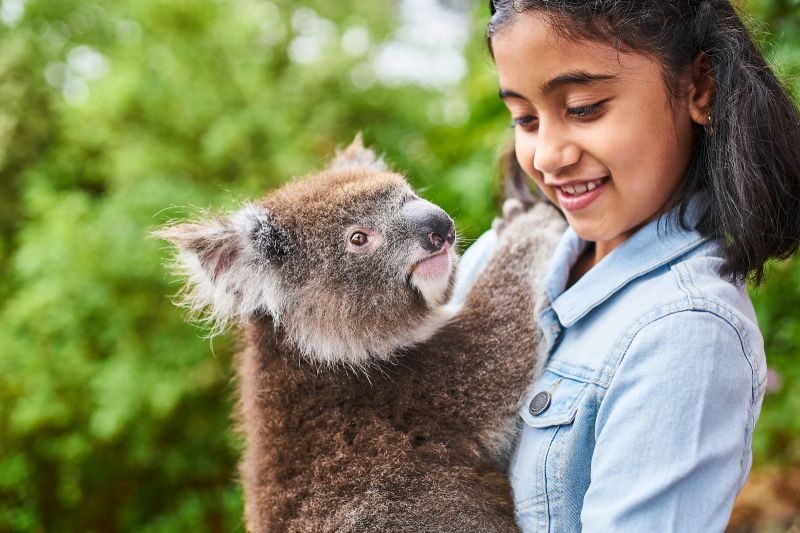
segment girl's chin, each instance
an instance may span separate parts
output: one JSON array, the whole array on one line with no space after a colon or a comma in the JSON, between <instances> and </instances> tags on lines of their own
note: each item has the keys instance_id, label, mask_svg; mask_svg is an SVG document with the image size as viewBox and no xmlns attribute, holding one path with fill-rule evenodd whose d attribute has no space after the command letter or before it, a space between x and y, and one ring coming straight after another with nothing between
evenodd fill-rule
<instances>
[{"instance_id":1,"label":"girl's chin","mask_svg":"<svg viewBox=\"0 0 800 533\"><path fill-rule=\"evenodd\" d=\"M627 230L621 227L616 228L607 226L600 227L596 224L592 224L589 220L581 219L574 219L567 214L567 221L570 226L581 239L588 242L596 243L609 251L617 247L630 237L636 230Z\"/></svg>"}]
</instances>

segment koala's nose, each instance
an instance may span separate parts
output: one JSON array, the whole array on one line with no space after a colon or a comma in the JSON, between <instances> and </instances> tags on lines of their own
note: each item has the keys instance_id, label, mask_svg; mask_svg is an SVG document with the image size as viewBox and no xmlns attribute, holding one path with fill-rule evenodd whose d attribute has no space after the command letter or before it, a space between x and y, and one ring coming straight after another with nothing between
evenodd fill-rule
<instances>
[{"instance_id":1,"label":"koala's nose","mask_svg":"<svg viewBox=\"0 0 800 533\"><path fill-rule=\"evenodd\" d=\"M456 234L454 223L442 209L424 200L414 200L403 206L403 213L412 226L419 239L419 244L428 251L433 252L439 251L445 247L454 243Z\"/></svg>"},{"instance_id":2,"label":"koala's nose","mask_svg":"<svg viewBox=\"0 0 800 533\"><path fill-rule=\"evenodd\" d=\"M455 237L455 228L448 216L447 220L443 220L437 217L437 218L430 220L429 226L431 230L428 234L428 238L436 251L440 250L447 243L451 245L454 243Z\"/></svg>"}]
</instances>

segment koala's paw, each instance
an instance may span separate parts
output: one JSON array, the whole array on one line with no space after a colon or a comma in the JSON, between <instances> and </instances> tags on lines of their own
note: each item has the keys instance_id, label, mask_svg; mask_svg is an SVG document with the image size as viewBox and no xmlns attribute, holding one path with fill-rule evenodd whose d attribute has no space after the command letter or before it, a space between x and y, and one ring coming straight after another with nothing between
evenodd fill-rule
<instances>
[{"instance_id":1,"label":"koala's paw","mask_svg":"<svg viewBox=\"0 0 800 533\"><path fill-rule=\"evenodd\" d=\"M508 210L504 209L507 215L495 221L502 224L499 230L493 225L501 242L507 242L514 247L529 247L536 249L557 242L567 225L564 217L558 209L547 201L540 201L529 208L522 207L512 204L508 206Z\"/></svg>"},{"instance_id":2,"label":"koala's paw","mask_svg":"<svg viewBox=\"0 0 800 533\"><path fill-rule=\"evenodd\" d=\"M515 198L509 198L504 201L502 208L502 217L498 217L493 220L492 228L496 233L501 234L513 220L526 211L526 208L522 202Z\"/></svg>"},{"instance_id":3,"label":"koala's paw","mask_svg":"<svg viewBox=\"0 0 800 533\"><path fill-rule=\"evenodd\" d=\"M560 235L566 229L567 225L565 218L561 211L554 205L547 201L541 201L534 205L529 211L531 218L536 218L537 224L543 231L554 232Z\"/></svg>"}]
</instances>

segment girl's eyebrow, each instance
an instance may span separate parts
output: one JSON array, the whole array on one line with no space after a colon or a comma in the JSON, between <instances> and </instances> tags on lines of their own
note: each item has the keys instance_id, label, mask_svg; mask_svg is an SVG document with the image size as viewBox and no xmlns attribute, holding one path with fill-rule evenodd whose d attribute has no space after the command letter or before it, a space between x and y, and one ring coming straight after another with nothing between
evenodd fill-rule
<instances>
[{"instance_id":1,"label":"girl's eyebrow","mask_svg":"<svg viewBox=\"0 0 800 533\"><path fill-rule=\"evenodd\" d=\"M521 95L514 91L507 89L500 88L498 92L500 99L513 98L526 99Z\"/></svg>"},{"instance_id":2,"label":"girl's eyebrow","mask_svg":"<svg viewBox=\"0 0 800 533\"><path fill-rule=\"evenodd\" d=\"M540 91L543 95L549 93L560 87L571 84L580 85L585 85L596 82L611 81L618 81L618 76L611 74L595 74L580 70L574 70L558 75L540 86ZM500 88L499 95L500 99L513 98L517 98L525 100L526 98L513 90Z\"/></svg>"},{"instance_id":3,"label":"girl's eyebrow","mask_svg":"<svg viewBox=\"0 0 800 533\"><path fill-rule=\"evenodd\" d=\"M603 81L618 81L618 76L611 74L597 74L591 73L581 70L574 70L559 75L546 82L540 86L540 90L544 95L562 86L571 84L582 85Z\"/></svg>"}]
</instances>

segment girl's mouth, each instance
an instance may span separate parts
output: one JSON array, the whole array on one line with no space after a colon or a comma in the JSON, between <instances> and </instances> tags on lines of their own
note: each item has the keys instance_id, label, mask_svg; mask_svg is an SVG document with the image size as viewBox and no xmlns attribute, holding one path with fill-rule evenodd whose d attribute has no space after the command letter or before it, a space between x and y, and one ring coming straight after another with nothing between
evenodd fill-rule
<instances>
[{"instance_id":1,"label":"girl's mouth","mask_svg":"<svg viewBox=\"0 0 800 533\"><path fill-rule=\"evenodd\" d=\"M603 192L607 183L611 179L608 177L604 177L589 181L554 187L556 192L559 204L565 209L569 211L575 211L586 208L590 204Z\"/></svg>"}]
</instances>

